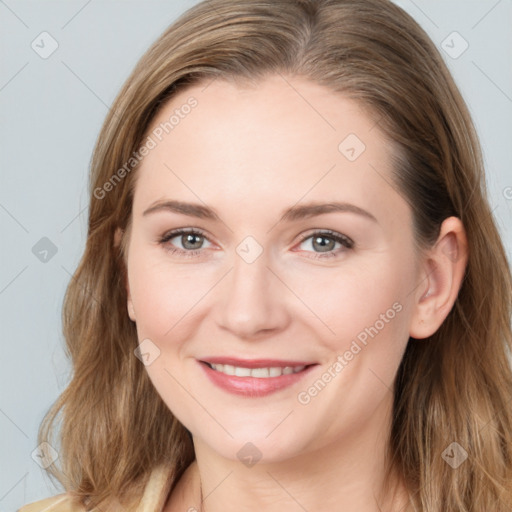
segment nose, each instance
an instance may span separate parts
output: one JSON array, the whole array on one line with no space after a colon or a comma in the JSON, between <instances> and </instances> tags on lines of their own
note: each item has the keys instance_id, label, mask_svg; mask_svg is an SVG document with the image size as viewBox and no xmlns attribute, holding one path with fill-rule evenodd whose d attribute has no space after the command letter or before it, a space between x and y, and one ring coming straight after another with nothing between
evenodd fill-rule
<instances>
[{"instance_id":1,"label":"nose","mask_svg":"<svg viewBox=\"0 0 512 512\"><path fill-rule=\"evenodd\" d=\"M286 327L290 319L289 311L286 303L290 294L285 285L277 276L277 272L269 267L269 262L264 251L255 261L249 262L235 253L233 267L221 284L220 297L217 303L217 310L218 324L220 328L229 331L238 338L255 339L277 333Z\"/></svg>"}]
</instances>

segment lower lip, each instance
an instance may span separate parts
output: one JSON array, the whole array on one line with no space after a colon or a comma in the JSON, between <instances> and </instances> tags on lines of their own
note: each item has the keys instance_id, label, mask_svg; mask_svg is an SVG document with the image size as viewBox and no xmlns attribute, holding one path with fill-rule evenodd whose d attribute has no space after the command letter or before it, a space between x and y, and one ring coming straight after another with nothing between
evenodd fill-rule
<instances>
[{"instance_id":1,"label":"lower lip","mask_svg":"<svg viewBox=\"0 0 512 512\"><path fill-rule=\"evenodd\" d=\"M211 381L220 388L233 394L249 397L262 397L286 388L291 386L299 381L312 370L315 365L311 365L299 372L275 377L264 378L248 377L240 377L226 374L211 368L206 363L200 362L201 367Z\"/></svg>"}]
</instances>

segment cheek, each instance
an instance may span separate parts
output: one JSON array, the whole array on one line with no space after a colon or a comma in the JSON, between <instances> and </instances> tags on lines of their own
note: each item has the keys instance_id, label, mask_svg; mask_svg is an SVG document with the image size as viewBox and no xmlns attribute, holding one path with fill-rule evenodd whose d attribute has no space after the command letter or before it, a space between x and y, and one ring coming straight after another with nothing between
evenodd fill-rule
<instances>
[{"instance_id":1,"label":"cheek","mask_svg":"<svg viewBox=\"0 0 512 512\"><path fill-rule=\"evenodd\" d=\"M164 250L147 249L134 246L128 262L128 275L131 297L136 317L136 323L140 336L162 341L170 337L176 338L177 334L185 328L189 319L193 316L194 308L209 289L207 276L193 264L176 265L169 262L166 258Z\"/></svg>"},{"instance_id":2,"label":"cheek","mask_svg":"<svg viewBox=\"0 0 512 512\"><path fill-rule=\"evenodd\" d=\"M128 265L128 275L131 297L136 317L136 326L139 343L146 343L152 360L145 368L156 390L171 411L185 424L190 423L190 419L196 411L185 389L189 389L188 374L191 362L186 359L186 340L193 337L194 321L194 306L204 294L204 290L200 289L191 282L190 266L184 266L181 271L177 266L172 267L161 256L143 248L134 247L130 254Z\"/></svg>"},{"instance_id":3,"label":"cheek","mask_svg":"<svg viewBox=\"0 0 512 512\"><path fill-rule=\"evenodd\" d=\"M285 280L301 302L301 319L313 328L327 346L338 353L347 349L353 339L358 338L363 342L371 336L368 331L376 335L375 327L379 334L384 333L389 334L403 322L404 316L400 314L404 310L405 290L409 281L407 268L403 261L398 264L391 254L372 254L363 259L354 259L336 268L319 268L305 272L299 272L295 269L289 270Z\"/></svg>"}]
</instances>

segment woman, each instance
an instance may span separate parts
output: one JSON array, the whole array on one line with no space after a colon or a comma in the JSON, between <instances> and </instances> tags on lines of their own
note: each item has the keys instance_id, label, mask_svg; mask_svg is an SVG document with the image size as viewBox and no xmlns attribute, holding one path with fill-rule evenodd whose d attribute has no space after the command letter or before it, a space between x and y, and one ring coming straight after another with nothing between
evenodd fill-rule
<instances>
[{"instance_id":1,"label":"woman","mask_svg":"<svg viewBox=\"0 0 512 512\"><path fill-rule=\"evenodd\" d=\"M274 2L246 0L211 0L195 6L174 23L141 59L115 101L100 134L92 162L89 228L85 252L68 290L64 306L64 331L74 367L73 379L42 423L40 441L52 444L52 427L61 412L59 459L47 468L68 492L21 508L22 512L49 510L220 511L230 510L505 511L512 507L512 414L508 405L512 383L508 351L511 345L509 265L486 198L481 151L468 110L435 46L409 15L387 0L281 0Z\"/></svg>"}]
</instances>

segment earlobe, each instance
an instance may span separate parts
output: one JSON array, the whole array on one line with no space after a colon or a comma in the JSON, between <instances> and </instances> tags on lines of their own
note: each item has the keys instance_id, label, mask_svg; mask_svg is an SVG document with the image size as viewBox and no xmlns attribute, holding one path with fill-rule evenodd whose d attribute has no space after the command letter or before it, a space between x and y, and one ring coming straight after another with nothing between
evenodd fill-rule
<instances>
[{"instance_id":1,"label":"earlobe","mask_svg":"<svg viewBox=\"0 0 512 512\"><path fill-rule=\"evenodd\" d=\"M126 276L126 282L127 304L127 308L128 314L131 320L134 322L136 321L135 311L133 305L128 279Z\"/></svg>"},{"instance_id":2,"label":"earlobe","mask_svg":"<svg viewBox=\"0 0 512 512\"><path fill-rule=\"evenodd\" d=\"M114 245L115 247L119 247L122 239L123 231L120 227L117 227L114 234Z\"/></svg>"},{"instance_id":3,"label":"earlobe","mask_svg":"<svg viewBox=\"0 0 512 512\"><path fill-rule=\"evenodd\" d=\"M130 297L128 297L127 304L127 308L130 319L135 322L136 318L135 317L135 312L133 306L133 304Z\"/></svg>"},{"instance_id":4,"label":"earlobe","mask_svg":"<svg viewBox=\"0 0 512 512\"><path fill-rule=\"evenodd\" d=\"M466 235L461 220L455 217L449 217L442 223L438 239L432 248L424 257L414 312L411 320L410 331L410 337L418 339L427 338L437 331L452 309L462 284L467 263L468 255L468 248Z\"/></svg>"},{"instance_id":5,"label":"earlobe","mask_svg":"<svg viewBox=\"0 0 512 512\"><path fill-rule=\"evenodd\" d=\"M133 306L133 302L132 302L130 289L128 279L126 275L125 282L127 297L127 308L128 314L131 320L134 322L136 321L135 311Z\"/></svg>"}]
</instances>

